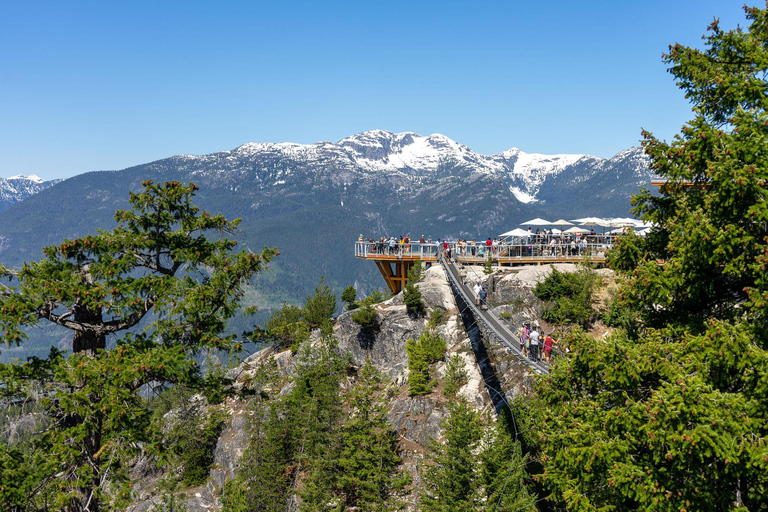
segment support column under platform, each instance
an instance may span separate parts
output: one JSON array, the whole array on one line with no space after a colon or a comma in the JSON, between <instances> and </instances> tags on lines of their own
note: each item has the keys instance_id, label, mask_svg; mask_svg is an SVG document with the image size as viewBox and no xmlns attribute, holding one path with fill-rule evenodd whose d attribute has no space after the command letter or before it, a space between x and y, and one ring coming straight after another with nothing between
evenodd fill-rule
<instances>
[{"instance_id":1,"label":"support column under platform","mask_svg":"<svg viewBox=\"0 0 768 512\"><path fill-rule=\"evenodd\" d=\"M393 294L398 293L403 290L407 283L408 277L408 273L413 265L414 261L402 260L391 261L381 260L375 260L376 263L389 288Z\"/></svg>"}]
</instances>

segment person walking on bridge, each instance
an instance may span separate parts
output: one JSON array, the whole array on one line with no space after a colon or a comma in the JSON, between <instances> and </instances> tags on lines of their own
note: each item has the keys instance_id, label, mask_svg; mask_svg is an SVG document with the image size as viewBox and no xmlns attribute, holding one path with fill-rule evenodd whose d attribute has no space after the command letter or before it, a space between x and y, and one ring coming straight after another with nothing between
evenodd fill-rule
<instances>
[{"instance_id":1,"label":"person walking on bridge","mask_svg":"<svg viewBox=\"0 0 768 512\"><path fill-rule=\"evenodd\" d=\"M539 339L540 335L538 331L537 325L534 324L533 328L530 334L530 348L531 354L530 359L535 362L539 362Z\"/></svg>"},{"instance_id":2,"label":"person walking on bridge","mask_svg":"<svg viewBox=\"0 0 768 512\"><path fill-rule=\"evenodd\" d=\"M529 330L527 324L523 323L520 330L521 350L524 356L528 358L529 338Z\"/></svg>"}]
</instances>

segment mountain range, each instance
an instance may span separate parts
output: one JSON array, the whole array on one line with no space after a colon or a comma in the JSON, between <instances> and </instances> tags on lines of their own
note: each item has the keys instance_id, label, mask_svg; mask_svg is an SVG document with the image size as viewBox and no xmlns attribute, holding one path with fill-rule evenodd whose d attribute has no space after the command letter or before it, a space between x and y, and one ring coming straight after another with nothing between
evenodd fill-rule
<instances>
[{"instance_id":1,"label":"mountain range","mask_svg":"<svg viewBox=\"0 0 768 512\"><path fill-rule=\"evenodd\" d=\"M376 238L387 235L476 238L483 239L508 230L533 217L628 216L630 196L654 179L642 150L634 147L607 159L578 154L546 155L526 153L515 148L493 155L481 155L443 135L422 135L374 130L350 136L338 142L322 142L306 145L291 143L248 143L232 150L200 156L180 155L116 171L89 172L58 182L40 183L41 190L0 213L0 262L11 267L42 256L41 247L114 226L114 210L127 207L128 192L139 190L144 179L192 181L201 187L196 200L201 208L242 219L240 241L255 250L276 245L281 253L269 270L258 277L249 299L268 309L284 302L303 302L322 274L337 292L355 282L363 293L385 285L374 264L354 259L352 244L359 234Z\"/></svg>"}]
</instances>

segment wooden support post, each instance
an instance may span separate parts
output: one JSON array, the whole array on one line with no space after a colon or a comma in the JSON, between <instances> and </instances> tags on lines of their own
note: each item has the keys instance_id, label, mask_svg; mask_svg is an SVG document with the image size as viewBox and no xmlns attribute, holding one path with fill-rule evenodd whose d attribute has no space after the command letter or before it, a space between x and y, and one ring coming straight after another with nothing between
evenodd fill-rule
<instances>
[{"instance_id":1,"label":"wooden support post","mask_svg":"<svg viewBox=\"0 0 768 512\"><path fill-rule=\"evenodd\" d=\"M375 261L390 290L394 294L399 293L407 285L408 273L413 265L412 261L397 260L392 262L388 261L376 260Z\"/></svg>"}]
</instances>

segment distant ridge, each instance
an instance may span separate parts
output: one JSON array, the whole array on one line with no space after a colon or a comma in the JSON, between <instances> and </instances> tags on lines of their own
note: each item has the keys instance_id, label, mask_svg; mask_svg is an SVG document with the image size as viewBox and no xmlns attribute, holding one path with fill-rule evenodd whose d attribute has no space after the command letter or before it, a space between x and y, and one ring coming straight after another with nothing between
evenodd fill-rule
<instances>
[{"instance_id":1,"label":"distant ridge","mask_svg":"<svg viewBox=\"0 0 768 512\"><path fill-rule=\"evenodd\" d=\"M12 205L21 201L57 183L62 180L51 180L47 181L35 175L16 175L6 178L0 178L0 211L4 211Z\"/></svg>"},{"instance_id":2,"label":"distant ridge","mask_svg":"<svg viewBox=\"0 0 768 512\"><path fill-rule=\"evenodd\" d=\"M128 192L141 190L143 180L194 182L201 187L194 201L203 209L241 220L238 243L257 251L266 246L276 246L281 252L247 295L265 313L284 302L299 303L311 294L321 274L338 293L352 283L358 283L360 295L385 285L376 267L353 257L353 242L360 234L372 238L410 234L415 237L483 239L501 234L534 217L571 219L588 216L628 217L631 196L653 179L646 157L639 148L628 149L607 160L588 155L545 155L529 153L513 148L494 155L482 155L445 136L371 130L333 142L306 144L284 143L248 143L231 150L198 156L179 155L117 171L101 171L82 174L59 182L42 182L29 177L0 180L0 201L4 187L14 188L13 206L0 213L0 263L10 267L42 257L42 247L114 226L114 211L127 207Z\"/></svg>"}]
</instances>

